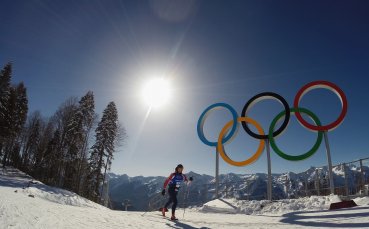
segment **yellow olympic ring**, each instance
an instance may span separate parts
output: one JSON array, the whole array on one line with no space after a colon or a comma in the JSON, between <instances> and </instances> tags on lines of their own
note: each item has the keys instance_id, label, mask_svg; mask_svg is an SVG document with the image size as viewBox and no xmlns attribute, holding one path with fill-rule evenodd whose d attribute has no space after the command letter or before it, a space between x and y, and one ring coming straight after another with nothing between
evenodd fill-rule
<instances>
[{"instance_id":1,"label":"yellow olympic ring","mask_svg":"<svg viewBox=\"0 0 369 229\"><path fill-rule=\"evenodd\" d=\"M232 165L237 166L245 166L250 164L256 161L261 155L264 149L265 145L265 141L262 139L260 139L260 142L257 150L256 153L249 158L244 161L235 161L229 158L224 149L223 148L222 140L224 135L228 132L229 128L233 125L234 120L231 120L224 126L219 135L218 139L217 148L219 153L223 159L223 160ZM236 122L246 122L251 124L255 126L260 135L264 135L264 132L262 128L259 123L258 123L254 120L248 117L238 117Z\"/></svg>"}]
</instances>

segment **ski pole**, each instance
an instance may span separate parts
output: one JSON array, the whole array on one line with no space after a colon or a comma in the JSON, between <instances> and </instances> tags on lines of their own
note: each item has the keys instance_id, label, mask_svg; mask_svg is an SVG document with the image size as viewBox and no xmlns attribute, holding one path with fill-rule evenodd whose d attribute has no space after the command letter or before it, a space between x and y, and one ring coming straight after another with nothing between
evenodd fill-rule
<instances>
[{"instance_id":1,"label":"ski pole","mask_svg":"<svg viewBox=\"0 0 369 229\"><path fill-rule=\"evenodd\" d=\"M183 218L184 218L186 207L189 194L189 187L191 183L189 183L186 188L185 198L184 203L184 207ZM187 196L186 194L187 192Z\"/></svg>"},{"instance_id":2,"label":"ski pole","mask_svg":"<svg viewBox=\"0 0 369 229\"><path fill-rule=\"evenodd\" d=\"M153 203L151 204L153 205L154 205L160 201L164 200L165 196L162 197L164 198L160 198ZM148 209L140 216L144 216L147 212L149 212L151 208L149 207L152 205L149 203ZM158 192L157 194L159 194Z\"/></svg>"}]
</instances>

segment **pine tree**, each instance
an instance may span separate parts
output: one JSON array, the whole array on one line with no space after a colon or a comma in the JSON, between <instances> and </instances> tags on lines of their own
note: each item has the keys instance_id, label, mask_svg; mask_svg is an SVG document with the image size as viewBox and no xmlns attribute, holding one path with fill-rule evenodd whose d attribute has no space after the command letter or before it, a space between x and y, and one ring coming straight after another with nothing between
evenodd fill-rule
<instances>
[{"instance_id":1,"label":"pine tree","mask_svg":"<svg viewBox=\"0 0 369 229\"><path fill-rule=\"evenodd\" d=\"M16 107L16 97L17 97L15 88L14 87L10 87L10 93L7 102L4 115L3 116L3 120L2 125L4 133L3 137L2 146L3 144L4 153L2 161L2 163L4 167L8 164L9 156L9 155L11 151L11 146L14 140L16 133L16 131L17 127L15 126L16 114L15 115Z\"/></svg>"},{"instance_id":2,"label":"pine tree","mask_svg":"<svg viewBox=\"0 0 369 229\"><path fill-rule=\"evenodd\" d=\"M92 182L93 192L92 199L97 202L101 201L100 199L101 195L99 190L101 185L103 185L104 179L105 174L102 174L103 168L105 171L110 169L111 162L115 148L116 139L118 132L118 116L116 107L114 102L110 102L105 110L104 109L103 115L95 131L96 135L95 136L96 140L94 145L92 147L91 155L89 160L91 171L90 178L90 182Z\"/></svg>"},{"instance_id":3,"label":"pine tree","mask_svg":"<svg viewBox=\"0 0 369 229\"><path fill-rule=\"evenodd\" d=\"M65 179L65 187L79 193L80 186L81 180L84 176L82 165L86 157L86 152L88 141L89 134L93 124L95 114L94 113L94 99L93 94L90 90L86 95L82 97L76 110L68 125L68 130L67 141L69 149L67 152L67 158L68 162L66 170Z\"/></svg>"},{"instance_id":4,"label":"pine tree","mask_svg":"<svg viewBox=\"0 0 369 229\"><path fill-rule=\"evenodd\" d=\"M11 86L12 63L9 63L4 66L0 73L0 155L4 154L3 155L2 162L4 167L12 158L17 158L11 154L18 153L18 149L14 149L14 147L19 145L19 137L22 130L27 117L28 107L28 103L26 89L23 83L21 83L16 86Z\"/></svg>"},{"instance_id":5,"label":"pine tree","mask_svg":"<svg viewBox=\"0 0 369 229\"><path fill-rule=\"evenodd\" d=\"M8 63L8 64L4 66L3 70L1 70L0 75L0 119L4 117L6 110L7 104L10 94L10 85L11 79L12 67L11 63Z\"/></svg>"},{"instance_id":6,"label":"pine tree","mask_svg":"<svg viewBox=\"0 0 369 229\"><path fill-rule=\"evenodd\" d=\"M5 149L5 152L3 158L3 165L8 164L12 156L11 154L14 152L13 147L18 144L20 134L26 121L28 109L28 102L26 90L23 83L21 83L16 86L10 87L10 95L7 104L6 113L4 114L3 123L4 127L6 127L7 136L4 137L3 145Z\"/></svg>"},{"instance_id":7,"label":"pine tree","mask_svg":"<svg viewBox=\"0 0 369 229\"><path fill-rule=\"evenodd\" d=\"M2 154L4 142L5 142L8 136L9 132L9 127L6 122L5 118L7 111L8 106L8 102L10 95L10 85L11 79L12 67L11 63L9 63L4 66L3 70L1 70L0 75L0 155Z\"/></svg>"},{"instance_id":8,"label":"pine tree","mask_svg":"<svg viewBox=\"0 0 369 229\"><path fill-rule=\"evenodd\" d=\"M23 127L25 123L27 118L28 108L28 104L27 91L23 83L24 82L22 82L17 85L15 89L16 95L16 103L13 113L12 111L14 117L13 120L14 121L12 124L14 127L14 133L19 134Z\"/></svg>"},{"instance_id":9,"label":"pine tree","mask_svg":"<svg viewBox=\"0 0 369 229\"><path fill-rule=\"evenodd\" d=\"M110 169L114 155L115 149L125 137L125 131L118 123L118 114L114 102L110 102L104 111L101 119L95 131L95 143L89 152L90 133L96 121L94 98L93 92L89 91L78 101L74 98L69 99L61 105L55 114L46 123L38 111L32 113L27 120L28 106L27 90L23 83L11 87L12 64L8 62L0 73L0 154L4 166L10 162L14 166L22 169L48 184L69 189L94 200L100 202L102 190L100 188L104 189L104 182L106 174Z\"/></svg>"},{"instance_id":10,"label":"pine tree","mask_svg":"<svg viewBox=\"0 0 369 229\"><path fill-rule=\"evenodd\" d=\"M23 82L22 82L15 87L11 89L11 94L10 98L12 98L9 103L8 113L10 116L8 119L8 123L10 127L10 138L8 142L9 146L8 149L10 153L10 158L17 158L17 155L11 155L14 153L19 155L19 150L15 148L20 145L20 139L23 128L27 118L28 108L28 103L27 92Z\"/></svg>"},{"instance_id":11,"label":"pine tree","mask_svg":"<svg viewBox=\"0 0 369 229\"><path fill-rule=\"evenodd\" d=\"M88 144L91 130L93 126L96 116L94 111L95 107L94 100L94 96L92 91L90 91L83 97L82 97L79 103L79 110L78 115L80 115L82 122L82 135L81 133L82 141L82 146L79 153L79 158L77 166L77 185L76 189L77 193L82 193L81 186L88 173L87 168L87 162Z\"/></svg>"}]
</instances>

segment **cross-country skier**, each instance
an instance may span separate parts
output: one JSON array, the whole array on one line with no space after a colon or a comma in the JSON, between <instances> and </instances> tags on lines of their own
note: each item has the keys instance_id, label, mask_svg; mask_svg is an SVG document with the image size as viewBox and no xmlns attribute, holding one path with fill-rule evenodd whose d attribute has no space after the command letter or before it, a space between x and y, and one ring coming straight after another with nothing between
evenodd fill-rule
<instances>
[{"instance_id":1,"label":"cross-country skier","mask_svg":"<svg viewBox=\"0 0 369 229\"><path fill-rule=\"evenodd\" d=\"M162 195L164 196L166 192L166 188L168 185L168 189L169 199L168 201L162 209L162 213L164 217L167 210L168 212L167 208L172 202L172 213L171 220L178 220L175 216L175 212L177 204L177 194L179 190L180 186L181 183L184 182L188 183L194 179L191 176L188 181L186 175L182 174L183 170L183 166L184 165L180 164L175 168L175 172L170 175L166 180L162 191Z\"/></svg>"}]
</instances>

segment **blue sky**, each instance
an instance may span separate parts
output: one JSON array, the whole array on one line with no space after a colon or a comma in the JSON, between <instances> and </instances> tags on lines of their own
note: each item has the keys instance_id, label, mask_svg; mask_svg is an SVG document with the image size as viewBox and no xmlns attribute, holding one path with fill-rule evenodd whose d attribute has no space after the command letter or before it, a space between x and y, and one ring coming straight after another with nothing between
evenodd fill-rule
<instances>
[{"instance_id":1,"label":"blue sky","mask_svg":"<svg viewBox=\"0 0 369 229\"><path fill-rule=\"evenodd\" d=\"M369 120L369 96L368 92L369 56L369 2L363 1L163 1L23 1L18 0L0 2L0 63L14 62L14 82L24 81L28 89L31 111L40 110L44 116L51 116L61 103L70 96L82 96L89 90L94 90L97 112L101 113L109 101L116 101L120 120L125 126L129 136L124 147L117 152L112 167L113 172L131 175L167 175L179 162L185 165L184 169L214 175L215 150L203 144L197 137L196 126L198 117L207 106L216 102L226 102L233 106L240 115L243 105L254 95L268 90L281 94L291 106L296 92L306 83L316 80L328 80L338 85L345 91L349 104L346 119L340 127L329 133L333 164L369 156ZM139 94L143 84L156 74L170 78L173 88L173 97L169 104L159 109L152 110L146 120L147 108ZM341 110L338 98L331 92L324 90L315 90L305 96L300 104L316 113L324 124L334 121ZM277 141L280 148L295 155L310 148L316 135L300 126L293 115L288 129ZM288 162L272 153L272 172L302 171L312 166L326 165L325 149L323 144L315 155L303 162ZM234 141L226 146L226 150L234 160L243 160L254 152L258 143L241 129ZM283 107L272 101L264 101L254 107L249 114L267 129L271 121ZM205 133L209 139L216 139L220 130L232 117L225 111L213 112L205 124ZM230 166L221 160L220 167L222 173L232 172L243 173L266 172L266 157L265 152L258 161L250 166L238 168Z\"/></svg>"}]
</instances>

